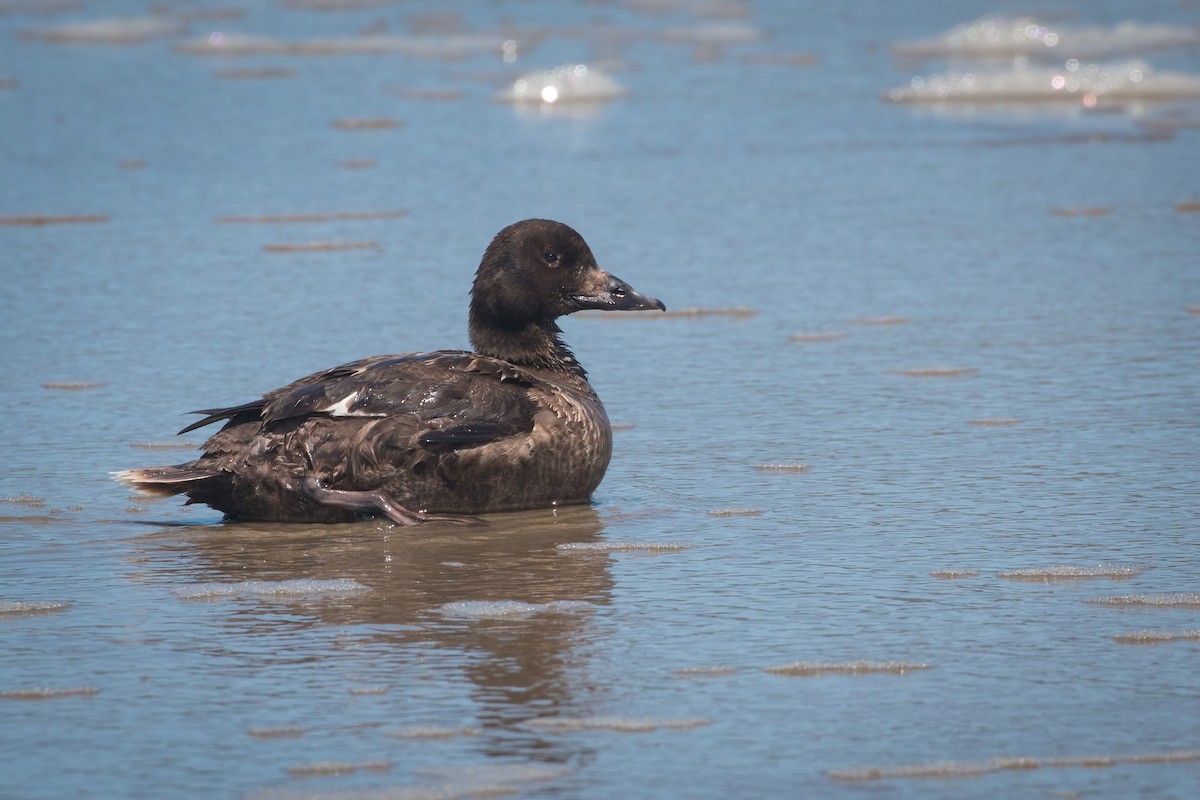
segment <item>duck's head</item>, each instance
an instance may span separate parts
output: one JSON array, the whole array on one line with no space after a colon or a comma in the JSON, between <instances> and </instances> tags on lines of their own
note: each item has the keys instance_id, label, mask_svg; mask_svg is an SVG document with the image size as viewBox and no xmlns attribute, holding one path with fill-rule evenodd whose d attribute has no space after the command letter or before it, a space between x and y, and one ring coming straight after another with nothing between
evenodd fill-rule
<instances>
[{"instance_id":1,"label":"duck's head","mask_svg":"<svg viewBox=\"0 0 1200 800\"><path fill-rule=\"evenodd\" d=\"M559 317L584 309L613 310L665 310L665 305L659 300L639 293L626 283L598 266L590 248L580 234L565 224L550 220L530 219L510 225L499 232L485 251L472 288L471 321L473 333L480 326L518 331L532 325L547 325Z\"/></svg>"}]
</instances>

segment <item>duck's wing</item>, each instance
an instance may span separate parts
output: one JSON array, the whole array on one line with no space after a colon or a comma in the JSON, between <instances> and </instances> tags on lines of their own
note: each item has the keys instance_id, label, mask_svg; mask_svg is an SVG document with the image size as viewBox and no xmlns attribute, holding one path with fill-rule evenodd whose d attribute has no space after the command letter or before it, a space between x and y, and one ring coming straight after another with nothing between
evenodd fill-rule
<instances>
[{"instance_id":1,"label":"duck's wing","mask_svg":"<svg viewBox=\"0 0 1200 800\"><path fill-rule=\"evenodd\" d=\"M441 351L433 353L381 356L361 360L310 375L266 395L260 400L227 408L199 411L207 416L184 431L226 419L236 424L256 421L265 428L291 420L313 416L409 419L420 432L420 446L434 452L477 446L510 435L532 430L536 407L527 390L537 382L536 377L509 363L471 353L455 351Z\"/></svg>"}]
</instances>

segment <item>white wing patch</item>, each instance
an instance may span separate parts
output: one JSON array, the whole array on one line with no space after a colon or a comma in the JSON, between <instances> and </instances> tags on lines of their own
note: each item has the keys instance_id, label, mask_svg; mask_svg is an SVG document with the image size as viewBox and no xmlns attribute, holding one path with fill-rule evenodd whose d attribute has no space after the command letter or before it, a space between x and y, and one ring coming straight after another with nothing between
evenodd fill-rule
<instances>
[{"instance_id":1,"label":"white wing patch","mask_svg":"<svg viewBox=\"0 0 1200 800\"><path fill-rule=\"evenodd\" d=\"M350 408L359 396L358 392L353 392L342 399L325 410L331 416L339 417L356 416L366 416L360 413L353 413Z\"/></svg>"}]
</instances>

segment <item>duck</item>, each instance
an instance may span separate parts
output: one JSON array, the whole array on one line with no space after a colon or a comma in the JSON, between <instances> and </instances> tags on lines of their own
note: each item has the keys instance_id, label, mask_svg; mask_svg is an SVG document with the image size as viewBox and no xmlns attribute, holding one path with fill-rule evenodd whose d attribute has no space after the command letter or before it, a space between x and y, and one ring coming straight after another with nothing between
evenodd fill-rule
<instances>
[{"instance_id":1,"label":"duck","mask_svg":"<svg viewBox=\"0 0 1200 800\"><path fill-rule=\"evenodd\" d=\"M477 523L479 514L586 503L602 481L612 454L612 430L606 412L586 373L564 341L557 319L580 310L626 311L667 310L662 301L640 293L598 265L590 247L575 229L551 219L527 219L502 228L487 246L473 281L467 325L473 351L451 350L368 357L309 375L244 404L195 411L204 417L182 429L180 435L220 421L225 424L203 444L201 457L183 464L118 471L113 477L138 493L158 497L186 494L188 504L201 503L223 513L226 520L329 523L376 517L405 527L433 521Z\"/></svg>"}]
</instances>

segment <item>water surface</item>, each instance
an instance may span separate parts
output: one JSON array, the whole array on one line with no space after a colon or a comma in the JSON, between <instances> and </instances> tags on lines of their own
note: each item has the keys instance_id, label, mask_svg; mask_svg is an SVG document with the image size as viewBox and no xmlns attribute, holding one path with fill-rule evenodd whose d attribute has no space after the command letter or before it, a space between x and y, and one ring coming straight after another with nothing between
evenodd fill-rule
<instances>
[{"instance_id":1,"label":"water surface","mask_svg":"<svg viewBox=\"0 0 1200 800\"><path fill-rule=\"evenodd\" d=\"M3 474L0 487L0 795L14 798L452 796L504 791L539 797L1194 797L1199 788L1200 699L1194 602L1088 603L1099 598L1200 593L1196 546L1200 439L1200 213L1200 107L1193 101L908 107L879 99L915 76L1013 65L892 59L892 43L925 39L1007 4L895 3L866 13L839 3L408 3L319 13L296 4L182 4L171 13L141 2L81 3L77 10L39 13L32 2L0 12L0 217L90 215L93 220L0 225ZM604 266L674 309L743 309L739 314L580 316L563 326L618 427L613 462L592 506L491 516L485 528L223 524L215 511L132 499L107 471L189 459L193 451L163 446L193 408L242 402L298 376L369 354L463 347L469 282L486 241L505 224L533 215L560 219L582 231ZM403 54L196 56L176 48L220 31L291 43L447 32L499 39L498 51L450 52L467 39L432 39L446 59ZM628 92L601 105L515 107L492 99L525 72L581 63L604 70ZM1063 26L1200 25L1191 4L1111 1L1021 8ZM27 34L85 20L156 17L155 37L133 44L59 43ZM1195 46L1132 53L1162 71L1200 75ZM949 760L959 766L932 777L904 768ZM878 672L845 668L858 662L922 666ZM972 769L1019 757L1037 769ZM798 661L843 669L786 670Z\"/></svg>"}]
</instances>

